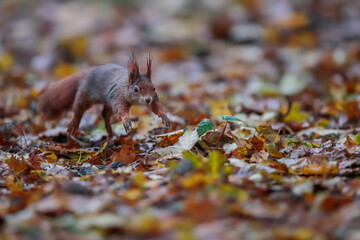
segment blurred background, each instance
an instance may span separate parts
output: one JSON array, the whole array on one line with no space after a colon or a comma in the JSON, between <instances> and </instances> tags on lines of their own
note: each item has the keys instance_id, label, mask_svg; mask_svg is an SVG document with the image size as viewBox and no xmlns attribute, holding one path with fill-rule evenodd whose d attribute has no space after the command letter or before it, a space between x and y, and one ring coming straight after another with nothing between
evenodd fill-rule
<instances>
[{"instance_id":1,"label":"blurred background","mask_svg":"<svg viewBox=\"0 0 360 240\"><path fill-rule=\"evenodd\" d=\"M286 101L283 96L288 95L300 103L301 110L322 115L342 115L343 119L329 124L340 126L359 120L360 80L360 1L346 0L198 0L105 1L1 0L0 8L0 117L5 118L20 114L31 115L36 112L36 98L45 86L75 72L92 66L110 62L125 65L131 52L136 54L141 70L145 70L146 55L150 52L154 55L153 78L163 102L172 113L186 119L188 124L196 124L205 116L255 112L284 111Z\"/></svg>"},{"instance_id":2,"label":"blurred background","mask_svg":"<svg viewBox=\"0 0 360 240\"><path fill-rule=\"evenodd\" d=\"M129 239L216 239L264 239L360 239L359 182L360 117L360 0L101 0L0 0L0 239L119 239L119 235ZM172 122L171 129L165 128L160 119L141 107L132 107L133 131L126 135L122 123L112 125L118 137L114 142L105 140L107 135L99 108L94 107L84 115L80 132L77 137L86 147L66 149L66 127L71 118L71 112L56 122L45 122L37 114L37 98L46 86L78 71L109 62L126 65L132 51L136 56L141 70L145 71L146 57L150 51L153 56L152 80ZM292 100L292 109L286 117L278 117L288 109L287 97ZM186 131L175 131L200 122L199 126ZM183 161L176 161L184 150Z\"/></svg>"}]
</instances>

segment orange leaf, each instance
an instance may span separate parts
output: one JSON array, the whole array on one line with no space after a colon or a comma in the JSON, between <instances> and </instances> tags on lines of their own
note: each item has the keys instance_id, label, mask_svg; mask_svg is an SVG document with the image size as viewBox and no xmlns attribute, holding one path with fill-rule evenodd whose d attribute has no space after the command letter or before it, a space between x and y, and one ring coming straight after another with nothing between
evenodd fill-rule
<instances>
[{"instance_id":1,"label":"orange leaf","mask_svg":"<svg viewBox=\"0 0 360 240\"><path fill-rule=\"evenodd\" d=\"M29 166L25 160L21 160L12 155L10 158L5 161L9 167L9 168L13 170L18 174L30 168L29 167Z\"/></svg>"},{"instance_id":2,"label":"orange leaf","mask_svg":"<svg viewBox=\"0 0 360 240\"><path fill-rule=\"evenodd\" d=\"M123 145L121 148L120 152L114 152L111 156L110 158L112 162L121 162L127 164L131 163L138 159L138 158L132 146L128 145Z\"/></svg>"},{"instance_id":3,"label":"orange leaf","mask_svg":"<svg viewBox=\"0 0 360 240\"><path fill-rule=\"evenodd\" d=\"M6 181L5 179L6 186L12 193L21 192L23 191L23 181L21 179L15 182L15 178L14 175L9 175L6 179Z\"/></svg>"},{"instance_id":4,"label":"orange leaf","mask_svg":"<svg viewBox=\"0 0 360 240\"><path fill-rule=\"evenodd\" d=\"M318 163L314 163L309 166L311 167L305 166L301 172L303 174L323 175L326 174L337 174L339 170L338 169L337 165L332 164L327 161L328 160L323 160L320 166Z\"/></svg>"}]
</instances>

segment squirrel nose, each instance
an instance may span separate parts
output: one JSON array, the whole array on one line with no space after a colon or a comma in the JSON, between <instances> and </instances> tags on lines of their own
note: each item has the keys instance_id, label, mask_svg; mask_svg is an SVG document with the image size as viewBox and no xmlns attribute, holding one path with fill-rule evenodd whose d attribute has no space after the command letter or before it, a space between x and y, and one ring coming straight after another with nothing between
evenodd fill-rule
<instances>
[{"instance_id":1,"label":"squirrel nose","mask_svg":"<svg viewBox=\"0 0 360 240\"><path fill-rule=\"evenodd\" d=\"M149 97L147 98L145 98L146 103L150 103L152 99Z\"/></svg>"}]
</instances>

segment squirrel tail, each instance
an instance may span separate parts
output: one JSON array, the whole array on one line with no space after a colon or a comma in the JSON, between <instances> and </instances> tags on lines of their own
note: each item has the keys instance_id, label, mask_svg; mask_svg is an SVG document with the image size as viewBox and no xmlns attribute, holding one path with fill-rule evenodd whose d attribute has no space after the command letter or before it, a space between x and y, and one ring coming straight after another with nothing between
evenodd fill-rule
<instances>
[{"instance_id":1,"label":"squirrel tail","mask_svg":"<svg viewBox=\"0 0 360 240\"><path fill-rule=\"evenodd\" d=\"M59 81L55 83L46 89L40 96L38 100L38 111L45 119L49 120L59 118L62 114L71 109L81 80L86 76L87 72L83 72L74 74Z\"/></svg>"}]
</instances>

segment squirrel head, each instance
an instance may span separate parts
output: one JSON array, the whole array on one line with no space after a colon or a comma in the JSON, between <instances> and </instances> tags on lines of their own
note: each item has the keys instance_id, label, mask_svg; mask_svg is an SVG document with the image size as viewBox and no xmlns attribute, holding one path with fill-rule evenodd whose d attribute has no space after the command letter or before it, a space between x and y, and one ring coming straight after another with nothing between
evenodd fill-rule
<instances>
[{"instance_id":1,"label":"squirrel head","mask_svg":"<svg viewBox=\"0 0 360 240\"><path fill-rule=\"evenodd\" d=\"M140 73L138 65L134 55L134 53L131 54L128 64L128 94L130 102L140 104L151 104L156 96L155 88L151 80L151 74L152 58L150 54L147 59L147 66L146 73Z\"/></svg>"}]
</instances>

